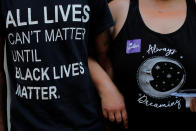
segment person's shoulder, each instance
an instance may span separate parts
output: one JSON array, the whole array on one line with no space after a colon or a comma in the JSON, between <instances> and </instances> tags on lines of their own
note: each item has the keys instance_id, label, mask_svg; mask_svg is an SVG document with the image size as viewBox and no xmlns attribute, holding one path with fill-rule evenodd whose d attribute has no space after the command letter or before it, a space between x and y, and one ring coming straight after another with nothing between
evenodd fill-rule
<instances>
[{"instance_id":1,"label":"person's shoulder","mask_svg":"<svg viewBox=\"0 0 196 131\"><path fill-rule=\"evenodd\" d=\"M130 3L128 2L132 0L113 0L108 3L110 4L119 4L128 3L126 2Z\"/></svg>"},{"instance_id":2,"label":"person's shoulder","mask_svg":"<svg viewBox=\"0 0 196 131\"><path fill-rule=\"evenodd\" d=\"M111 0L113 1L109 2L109 7L112 8L120 8L121 9L126 6L129 5L129 4L131 0Z\"/></svg>"},{"instance_id":3,"label":"person's shoulder","mask_svg":"<svg viewBox=\"0 0 196 131\"><path fill-rule=\"evenodd\" d=\"M125 13L123 12L129 8L130 1L132 0L113 0L109 3L109 7L114 18L115 20L115 17L119 16L120 15L122 14L120 13Z\"/></svg>"},{"instance_id":4,"label":"person's shoulder","mask_svg":"<svg viewBox=\"0 0 196 131\"><path fill-rule=\"evenodd\" d=\"M113 17L114 23L113 29L112 27L110 30L110 31L113 36L113 38L115 38L122 28L126 20L128 13L130 5L130 4L132 0L113 0L109 3L109 7Z\"/></svg>"}]
</instances>

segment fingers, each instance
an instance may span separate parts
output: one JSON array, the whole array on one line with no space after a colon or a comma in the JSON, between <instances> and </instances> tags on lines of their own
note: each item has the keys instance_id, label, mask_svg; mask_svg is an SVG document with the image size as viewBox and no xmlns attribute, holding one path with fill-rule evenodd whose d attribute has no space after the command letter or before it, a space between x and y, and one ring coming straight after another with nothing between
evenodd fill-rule
<instances>
[{"instance_id":1,"label":"fingers","mask_svg":"<svg viewBox=\"0 0 196 131\"><path fill-rule=\"evenodd\" d=\"M119 111L120 112L116 112L115 115L116 121L117 123L121 123L122 121L122 115L120 114L123 114Z\"/></svg>"},{"instance_id":2,"label":"fingers","mask_svg":"<svg viewBox=\"0 0 196 131\"><path fill-rule=\"evenodd\" d=\"M122 117L125 129L126 128L128 128L128 117L126 109L122 111Z\"/></svg>"},{"instance_id":3,"label":"fingers","mask_svg":"<svg viewBox=\"0 0 196 131\"><path fill-rule=\"evenodd\" d=\"M109 120L112 122L116 121L115 120L115 114L113 112L109 112Z\"/></svg>"},{"instance_id":4,"label":"fingers","mask_svg":"<svg viewBox=\"0 0 196 131\"><path fill-rule=\"evenodd\" d=\"M116 121L117 123L121 123L122 121L122 114L119 110L119 112L110 112L112 111L108 112L105 110L103 110L103 111L104 118L108 119L107 118L112 122Z\"/></svg>"},{"instance_id":5,"label":"fingers","mask_svg":"<svg viewBox=\"0 0 196 131\"><path fill-rule=\"evenodd\" d=\"M126 109L123 110L115 113L110 113L109 118L110 121L113 122L116 120L116 122L120 124L122 121L123 123L125 128L128 128L128 117Z\"/></svg>"},{"instance_id":6,"label":"fingers","mask_svg":"<svg viewBox=\"0 0 196 131\"><path fill-rule=\"evenodd\" d=\"M108 118L108 114L106 110L103 110L104 119L105 117L107 119Z\"/></svg>"},{"instance_id":7,"label":"fingers","mask_svg":"<svg viewBox=\"0 0 196 131\"><path fill-rule=\"evenodd\" d=\"M127 128L128 128L128 117L126 109L121 110L123 111L113 112L107 112L106 110L104 111L103 112L104 117L107 119L107 118L112 122L116 121L116 122L120 124L122 121L124 123L124 127Z\"/></svg>"}]
</instances>

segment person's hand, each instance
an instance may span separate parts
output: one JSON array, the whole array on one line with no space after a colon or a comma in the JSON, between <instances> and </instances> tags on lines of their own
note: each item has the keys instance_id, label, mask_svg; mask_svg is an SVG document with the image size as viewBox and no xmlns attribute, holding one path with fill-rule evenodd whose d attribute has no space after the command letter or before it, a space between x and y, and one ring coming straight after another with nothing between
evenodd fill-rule
<instances>
[{"instance_id":1,"label":"person's hand","mask_svg":"<svg viewBox=\"0 0 196 131\"><path fill-rule=\"evenodd\" d=\"M119 123L123 122L124 123L124 127L127 128L128 128L128 117L125 105L124 98L121 93L117 90L113 90L107 93L103 94L102 95L101 100L102 104L102 108L103 114L105 118L110 120L111 122L115 122L115 120L118 124Z\"/></svg>"},{"instance_id":2,"label":"person's hand","mask_svg":"<svg viewBox=\"0 0 196 131\"><path fill-rule=\"evenodd\" d=\"M196 98L192 98L190 102L190 109L192 112L196 112Z\"/></svg>"}]
</instances>

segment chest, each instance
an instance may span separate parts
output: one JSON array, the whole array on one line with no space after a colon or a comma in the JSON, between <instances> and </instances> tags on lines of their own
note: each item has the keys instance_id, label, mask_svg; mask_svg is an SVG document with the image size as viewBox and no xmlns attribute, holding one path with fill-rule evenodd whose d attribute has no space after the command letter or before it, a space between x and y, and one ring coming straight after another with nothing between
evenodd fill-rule
<instances>
[{"instance_id":1,"label":"chest","mask_svg":"<svg viewBox=\"0 0 196 131\"><path fill-rule=\"evenodd\" d=\"M139 8L139 11L142 18L146 26L152 30L156 32L158 32L162 34L166 34L174 32L180 28L185 22L187 17L187 9L186 4L180 8L174 8L174 7L170 9L166 10L157 8L151 8L147 6L143 5L142 6L142 2Z\"/></svg>"},{"instance_id":2,"label":"chest","mask_svg":"<svg viewBox=\"0 0 196 131\"><path fill-rule=\"evenodd\" d=\"M28 26L34 25L45 24L49 24L66 23L67 25L70 23L75 23L79 24L88 22L90 18L90 6L87 0L82 1L74 0L63 1L59 0L55 1L45 1L47 0L42 1L36 0L32 1L28 0L27 1L19 0L15 1L13 0L9 0L7 1L3 1L2 4L2 12L4 17L3 17L6 24L6 28L12 28Z\"/></svg>"},{"instance_id":3,"label":"chest","mask_svg":"<svg viewBox=\"0 0 196 131\"><path fill-rule=\"evenodd\" d=\"M159 60L163 58L164 59L166 58L172 61L174 61L178 63L178 65L182 65L188 72L195 72L196 60L195 62L196 50L196 40L194 36L192 30L185 26L183 28L174 34L170 36L166 35L166 36L157 34L146 30L139 31L138 29L134 29L130 32L127 34L122 35L125 36L123 41L119 41L114 44L113 45L111 50L112 54L113 62L117 71L119 68L119 73L123 73L123 71L126 75L128 70L129 71L131 75L132 73L137 71L141 64L142 63L150 59L152 59L156 64L157 60ZM158 58L159 59L154 59L154 58ZM194 26L191 27L194 28Z\"/></svg>"}]
</instances>

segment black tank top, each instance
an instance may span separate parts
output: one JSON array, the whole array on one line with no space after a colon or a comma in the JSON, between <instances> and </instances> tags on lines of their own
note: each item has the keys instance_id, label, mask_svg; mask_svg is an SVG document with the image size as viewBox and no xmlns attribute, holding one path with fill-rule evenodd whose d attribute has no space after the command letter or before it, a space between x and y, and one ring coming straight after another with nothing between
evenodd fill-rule
<instances>
[{"instance_id":1,"label":"black tank top","mask_svg":"<svg viewBox=\"0 0 196 131\"><path fill-rule=\"evenodd\" d=\"M114 80L119 89L125 97L127 107L129 113L138 111L143 112L174 112L189 111L186 107L184 98L175 95L176 93L181 92L188 89L192 91L196 86L195 76L196 72L196 6L194 0L187 0L187 16L185 21L183 25L176 31L172 33L168 34L161 34L151 30L147 27L142 19L139 9L139 4L138 0L132 0L129 9L128 16L124 25L120 32L111 45L110 55L113 66L114 72Z\"/></svg>"}]
</instances>

